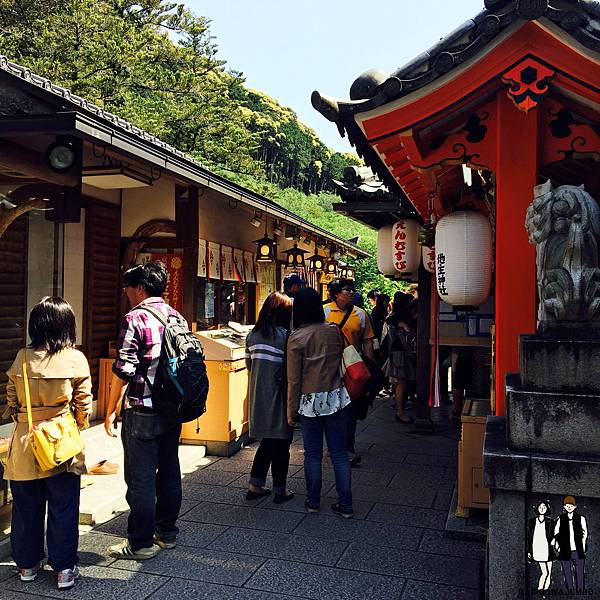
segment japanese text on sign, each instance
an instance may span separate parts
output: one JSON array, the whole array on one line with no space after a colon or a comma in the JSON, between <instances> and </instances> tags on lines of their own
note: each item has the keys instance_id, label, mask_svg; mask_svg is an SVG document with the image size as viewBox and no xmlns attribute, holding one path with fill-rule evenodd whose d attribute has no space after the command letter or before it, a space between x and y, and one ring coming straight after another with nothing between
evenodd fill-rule
<instances>
[{"instance_id":1,"label":"japanese text on sign","mask_svg":"<svg viewBox=\"0 0 600 600\"><path fill-rule=\"evenodd\" d=\"M439 295L444 296L449 295L445 286L446 281L445 268L446 259L445 261L445 254L439 253L437 257L437 271L436 269L437 286Z\"/></svg>"}]
</instances>

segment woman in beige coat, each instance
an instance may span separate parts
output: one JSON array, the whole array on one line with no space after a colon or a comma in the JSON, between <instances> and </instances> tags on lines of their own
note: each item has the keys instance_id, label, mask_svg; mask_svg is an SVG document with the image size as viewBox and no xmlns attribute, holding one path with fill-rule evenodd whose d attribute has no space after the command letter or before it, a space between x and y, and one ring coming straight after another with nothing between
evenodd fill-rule
<instances>
[{"instance_id":1,"label":"woman in beige coat","mask_svg":"<svg viewBox=\"0 0 600 600\"><path fill-rule=\"evenodd\" d=\"M41 570L44 554L44 523L46 508L48 512L47 529L48 563L57 573L57 584L60 589L72 587L78 574L77 559L80 475L86 472L83 453L52 470L40 471L30 446L22 360L25 351L33 420L34 424L51 419L72 410L79 428L87 427L91 403L91 382L89 366L84 355L74 348L76 338L74 313L70 305L60 297L44 299L31 310L28 328L31 344L28 348L20 350L8 372L7 407L4 417L12 416L15 424L3 477L10 481L13 500L11 534L12 553L22 581L33 581Z\"/></svg>"}]
</instances>

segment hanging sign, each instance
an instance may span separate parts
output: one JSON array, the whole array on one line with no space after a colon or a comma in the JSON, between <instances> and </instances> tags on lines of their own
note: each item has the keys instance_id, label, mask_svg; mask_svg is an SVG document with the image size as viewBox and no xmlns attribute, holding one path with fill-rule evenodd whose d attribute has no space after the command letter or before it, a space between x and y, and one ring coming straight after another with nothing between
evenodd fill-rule
<instances>
[{"instance_id":1,"label":"hanging sign","mask_svg":"<svg viewBox=\"0 0 600 600\"><path fill-rule=\"evenodd\" d=\"M253 283L257 280L256 276L255 267L254 254L251 252L244 252L243 257L244 278L247 283Z\"/></svg>"},{"instance_id":2,"label":"hanging sign","mask_svg":"<svg viewBox=\"0 0 600 600\"><path fill-rule=\"evenodd\" d=\"M378 230L377 239L377 261L378 269L383 275L392 276L396 273L393 262L393 257L391 252L392 244L392 235L393 225L388 225Z\"/></svg>"},{"instance_id":3,"label":"hanging sign","mask_svg":"<svg viewBox=\"0 0 600 600\"><path fill-rule=\"evenodd\" d=\"M244 252L240 249L233 249L233 259L235 272L237 281L241 282L245 282L244 263Z\"/></svg>"},{"instance_id":4,"label":"hanging sign","mask_svg":"<svg viewBox=\"0 0 600 600\"><path fill-rule=\"evenodd\" d=\"M183 258L181 254L167 253L166 254L152 253L152 260L164 262L168 275L167 287L164 296L164 300L173 308L179 312L181 312L183 308Z\"/></svg>"},{"instance_id":5,"label":"hanging sign","mask_svg":"<svg viewBox=\"0 0 600 600\"><path fill-rule=\"evenodd\" d=\"M214 279L221 280L221 265L220 244L213 242L208 242L208 276L210 279Z\"/></svg>"},{"instance_id":6,"label":"hanging sign","mask_svg":"<svg viewBox=\"0 0 600 600\"><path fill-rule=\"evenodd\" d=\"M233 258L233 250L230 246L221 246L222 270L222 279L225 281L237 281L237 280Z\"/></svg>"},{"instance_id":7,"label":"hanging sign","mask_svg":"<svg viewBox=\"0 0 600 600\"><path fill-rule=\"evenodd\" d=\"M197 276L205 278L207 277L207 244L206 240L199 240L198 268Z\"/></svg>"}]
</instances>

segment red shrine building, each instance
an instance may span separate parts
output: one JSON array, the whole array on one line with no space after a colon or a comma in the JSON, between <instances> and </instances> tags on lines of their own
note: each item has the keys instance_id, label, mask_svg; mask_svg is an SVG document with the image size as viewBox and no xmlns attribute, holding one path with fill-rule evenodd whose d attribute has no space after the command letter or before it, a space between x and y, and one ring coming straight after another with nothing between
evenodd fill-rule
<instances>
[{"instance_id":1,"label":"red shrine building","mask_svg":"<svg viewBox=\"0 0 600 600\"><path fill-rule=\"evenodd\" d=\"M350 100L335 100L315 91L312 96L312 106L338 127L396 200L384 196L347 198L337 209L378 229L402 219L414 219L431 232L449 215L466 206L487 219L491 233L489 301L493 335L488 337L491 360L491 396L495 414L504 415L505 374L519 370L518 336L535 331L537 306L535 250L529 243L524 224L526 211L533 198L535 187L550 179L554 185L582 185L597 200L600 189L600 4L587 0L485 0L485 9L394 73L368 71L357 78L350 88ZM418 373L428 375L424 384L418 377L419 404L417 416L426 417L435 362L431 349L436 343L436 322L444 316L435 308L419 307L419 325L430 322L426 335L419 335ZM438 263L435 275L421 265L419 272L419 304L430 299L428 292L436 287L439 295L448 282ZM477 239L464 235L462 252L475 257L483 251ZM432 293L430 304L434 307L436 293Z\"/></svg>"}]
</instances>

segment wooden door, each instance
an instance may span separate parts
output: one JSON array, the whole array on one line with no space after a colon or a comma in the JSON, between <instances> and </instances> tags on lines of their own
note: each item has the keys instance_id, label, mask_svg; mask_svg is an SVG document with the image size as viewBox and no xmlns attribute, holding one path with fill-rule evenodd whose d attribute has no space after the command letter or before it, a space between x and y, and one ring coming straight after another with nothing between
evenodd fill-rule
<instances>
[{"instance_id":1,"label":"wooden door","mask_svg":"<svg viewBox=\"0 0 600 600\"><path fill-rule=\"evenodd\" d=\"M84 318L83 350L89 361L93 384L93 393L96 398L98 386L99 370L99 359L107 356L109 341L116 339L118 334L119 302L121 292L119 266L119 258L121 219L120 206L91 200L86 205L85 263Z\"/></svg>"},{"instance_id":2,"label":"wooden door","mask_svg":"<svg viewBox=\"0 0 600 600\"><path fill-rule=\"evenodd\" d=\"M0 413L5 409L1 406L6 403L6 385L7 381L6 372L11 365L17 352L26 342L26 309L27 287L27 223L28 215L24 214L14 221L0 239L0 316Z\"/></svg>"}]
</instances>

